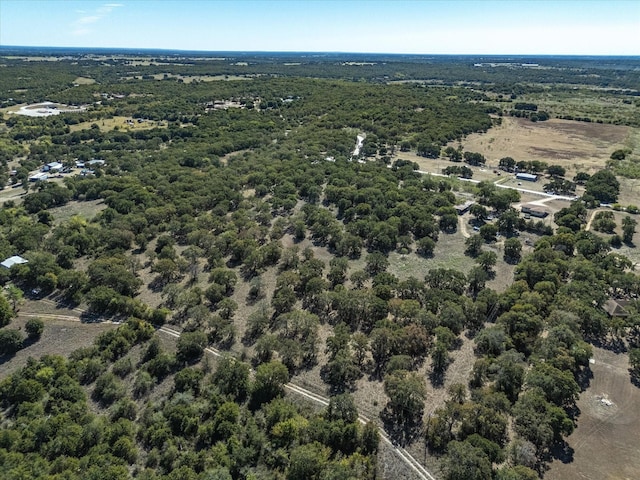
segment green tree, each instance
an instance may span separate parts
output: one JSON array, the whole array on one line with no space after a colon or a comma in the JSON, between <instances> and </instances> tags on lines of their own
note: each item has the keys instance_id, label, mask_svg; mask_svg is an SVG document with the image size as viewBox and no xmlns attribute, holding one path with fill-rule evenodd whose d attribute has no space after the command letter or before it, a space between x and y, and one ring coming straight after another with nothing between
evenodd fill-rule
<instances>
[{"instance_id":1,"label":"green tree","mask_svg":"<svg viewBox=\"0 0 640 480\"><path fill-rule=\"evenodd\" d=\"M25 330L29 338L34 339L38 339L41 335L44 329L44 322L39 318L31 318L26 322L25 326Z\"/></svg>"},{"instance_id":2,"label":"green tree","mask_svg":"<svg viewBox=\"0 0 640 480\"><path fill-rule=\"evenodd\" d=\"M504 243L504 260L509 263L517 263L521 260L522 254L522 244L519 239L515 238L507 238Z\"/></svg>"},{"instance_id":3,"label":"green tree","mask_svg":"<svg viewBox=\"0 0 640 480\"><path fill-rule=\"evenodd\" d=\"M186 362L193 362L199 360L202 356L207 343L207 336L202 332L197 331L195 332L182 332L178 341L176 357L179 361Z\"/></svg>"},{"instance_id":4,"label":"green tree","mask_svg":"<svg viewBox=\"0 0 640 480\"><path fill-rule=\"evenodd\" d=\"M0 329L0 355L11 355L21 349L23 345L23 338L19 331L14 329Z\"/></svg>"},{"instance_id":5,"label":"green tree","mask_svg":"<svg viewBox=\"0 0 640 480\"><path fill-rule=\"evenodd\" d=\"M589 195L603 203L615 203L619 194L619 189L620 185L615 176L610 170L603 169L592 175L586 183L585 189L585 193Z\"/></svg>"},{"instance_id":6,"label":"green tree","mask_svg":"<svg viewBox=\"0 0 640 480\"><path fill-rule=\"evenodd\" d=\"M272 362L262 364L257 368L252 390L252 400L254 404L260 405L280 396L284 393L284 386L289 380L289 372L285 365L277 361L270 361Z\"/></svg>"},{"instance_id":7,"label":"green tree","mask_svg":"<svg viewBox=\"0 0 640 480\"><path fill-rule=\"evenodd\" d=\"M495 252L489 251L483 251L476 259L476 261L481 268L487 272L490 272L493 266L495 266L497 261L497 256Z\"/></svg>"},{"instance_id":8,"label":"green tree","mask_svg":"<svg viewBox=\"0 0 640 480\"><path fill-rule=\"evenodd\" d=\"M238 361L231 357L225 356L219 362L213 377L213 381L217 386L221 393L231 396L238 401L242 401L248 393L249 389L249 366L245 363Z\"/></svg>"},{"instance_id":9,"label":"green tree","mask_svg":"<svg viewBox=\"0 0 640 480\"><path fill-rule=\"evenodd\" d=\"M640 377L640 348L634 348L629 350L629 359L630 369L632 377L636 378Z\"/></svg>"},{"instance_id":10,"label":"green tree","mask_svg":"<svg viewBox=\"0 0 640 480\"><path fill-rule=\"evenodd\" d=\"M324 471L329 467L329 459L331 452L329 448L317 442L301 445L292 449L290 459L289 466L286 472L286 480L320 480Z\"/></svg>"},{"instance_id":11,"label":"green tree","mask_svg":"<svg viewBox=\"0 0 640 480\"><path fill-rule=\"evenodd\" d=\"M465 240L465 254L474 258L480 255L484 241L480 235L472 235Z\"/></svg>"},{"instance_id":12,"label":"green tree","mask_svg":"<svg viewBox=\"0 0 640 480\"><path fill-rule=\"evenodd\" d=\"M5 289L8 300L11 302L14 313L17 311L17 307L23 302L24 295L22 290L14 285L10 285Z\"/></svg>"},{"instance_id":13,"label":"green tree","mask_svg":"<svg viewBox=\"0 0 640 480\"><path fill-rule=\"evenodd\" d=\"M12 319L15 315L15 311L11 307L6 297L0 294L0 327L6 326L10 323Z\"/></svg>"},{"instance_id":14,"label":"green tree","mask_svg":"<svg viewBox=\"0 0 640 480\"><path fill-rule=\"evenodd\" d=\"M492 480L492 469L490 460L482 449L474 446L470 443L466 441L463 442L453 441L447 445L446 474L445 478L448 480Z\"/></svg>"},{"instance_id":15,"label":"green tree","mask_svg":"<svg viewBox=\"0 0 640 480\"><path fill-rule=\"evenodd\" d=\"M635 228L637 224L636 220L627 215L623 219L622 223L623 233L623 241L628 244L633 244L633 237L635 233Z\"/></svg>"},{"instance_id":16,"label":"green tree","mask_svg":"<svg viewBox=\"0 0 640 480\"><path fill-rule=\"evenodd\" d=\"M426 394L426 387L423 378L414 372L410 372L403 370L397 370L386 376L384 380L384 388L385 392L389 398L387 409L397 425L408 426L417 425L421 421L424 408L424 402Z\"/></svg>"}]
</instances>

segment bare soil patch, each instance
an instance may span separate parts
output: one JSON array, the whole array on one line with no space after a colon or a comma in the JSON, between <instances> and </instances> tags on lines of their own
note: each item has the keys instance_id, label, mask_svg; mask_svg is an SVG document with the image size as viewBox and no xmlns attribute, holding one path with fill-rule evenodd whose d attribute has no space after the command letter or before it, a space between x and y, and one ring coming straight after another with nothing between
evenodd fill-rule
<instances>
[{"instance_id":1,"label":"bare soil patch","mask_svg":"<svg viewBox=\"0 0 640 480\"><path fill-rule=\"evenodd\" d=\"M89 85L94 84L96 83L95 79L86 77L77 77L73 82L74 84L83 85Z\"/></svg>"},{"instance_id":2,"label":"bare soil patch","mask_svg":"<svg viewBox=\"0 0 640 480\"><path fill-rule=\"evenodd\" d=\"M636 479L640 470L640 445L637 440L640 429L640 389L631 383L628 371L628 356L599 348L594 348L594 363L590 364L593 375L589 388L581 394L577 404L581 412L577 424L577 428L568 439L568 444L573 450L573 461L569 463L554 461L544 478L549 480L620 479Z\"/></svg>"}]
</instances>

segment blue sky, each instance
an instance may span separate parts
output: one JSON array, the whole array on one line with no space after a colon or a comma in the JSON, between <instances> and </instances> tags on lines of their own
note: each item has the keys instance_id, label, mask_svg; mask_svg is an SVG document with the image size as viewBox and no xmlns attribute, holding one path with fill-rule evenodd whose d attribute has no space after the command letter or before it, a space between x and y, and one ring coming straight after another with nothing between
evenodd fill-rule
<instances>
[{"instance_id":1,"label":"blue sky","mask_svg":"<svg viewBox=\"0 0 640 480\"><path fill-rule=\"evenodd\" d=\"M144 48L221 51L313 51L446 54L572 54L595 55L640 55L640 1L566 0L545 1L423 0L402 1L340 0L229 1L223 0L178 1L170 0L118 0L96 1L54 0L0 0L0 45Z\"/></svg>"}]
</instances>

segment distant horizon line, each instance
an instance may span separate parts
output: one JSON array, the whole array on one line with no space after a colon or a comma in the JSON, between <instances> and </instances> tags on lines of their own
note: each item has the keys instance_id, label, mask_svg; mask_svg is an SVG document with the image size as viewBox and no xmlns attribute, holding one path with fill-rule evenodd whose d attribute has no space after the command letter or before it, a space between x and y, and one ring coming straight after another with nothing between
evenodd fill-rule
<instances>
[{"instance_id":1,"label":"distant horizon line","mask_svg":"<svg viewBox=\"0 0 640 480\"><path fill-rule=\"evenodd\" d=\"M41 50L90 51L113 52L123 51L140 52L161 52L203 54L218 54L222 53L233 54L255 54L323 55L342 55L407 56L418 57L422 56L455 57L495 57L544 58L562 57L583 58L640 58L640 54L591 54L549 53L432 53L373 52L341 51L325 51L267 50L207 50L172 48L142 47L90 47L68 46L38 46L16 45L0 45L0 52L7 50Z\"/></svg>"}]
</instances>

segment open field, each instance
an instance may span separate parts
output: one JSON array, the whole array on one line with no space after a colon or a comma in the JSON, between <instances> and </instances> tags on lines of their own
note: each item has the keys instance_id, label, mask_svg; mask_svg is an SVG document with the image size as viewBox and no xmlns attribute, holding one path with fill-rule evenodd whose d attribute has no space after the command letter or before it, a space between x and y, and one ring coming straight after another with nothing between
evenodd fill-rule
<instances>
[{"instance_id":1,"label":"open field","mask_svg":"<svg viewBox=\"0 0 640 480\"><path fill-rule=\"evenodd\" d=\"M83 85L89 85L94 84L96 83L95 79L84 77L77 77L73 82L74 84Z\"/></svg>"},{"instance_id":2,"label":"open field","mask_svg":"<svg viewBox=\"0 0 640 480\"><path fill-rule=\"evenodd\" d=\"M103 200L95 200L79 202L72 202L62 207L51 208L49 211L54 217L54 224L60 224L67 221L72 217L78 215L89 221L93 219L96 215L107 207Z\"/></svg>"},{"instance_id":3,"label":"open field","mask_svg":"<svg viewBox=\"0 0 640 480\"><path fill-rule=\"evenodd\" d=\"M521 100L537 104L540 110L548 112L557 117L570 115L574 117L591 118L594 122L599 120L610 123L638 125L640 121L640 112L632 100L634 97L620 95L612 93L605 88L585 88L575 87L570 90L552 89L537 93L529 93L522 96Z\"/></svg>"},{"instance_id":4,"label":"open field","mask_svg":"<svg viewBox=\"0 0 640 480\"><path fill-rule=\"evenodd\" d=\"M11 357L3 357L0 363L0 379L4 378L25 365L29 357L39 358L44 355L58 355L66 357L76 349L91 346L98 335L103 332L118 327L112 323L81 323L79 312L68 309L57 308L53 305L42 301L27 301L20 308L18 315L12 322L9 327L24 330L24 325L28 319L38 315L45 323L45 327L41 337L37 342L30 344L26 342L27 346Z\"/></svg>"},{"instance_id":5,"label":"open field","mask_svg":"<svg viewBox=\"0 0 640 480\"><path fill-rule=\"evenodd\" d=\"M581 413L578 419L577 430L566 440L573 451L573 462L569 463L554 461L545 476L546 480L567 480L636 479L640 470L640 445L637 440L640 429L640 390L630 382L628 370L628 356L599 348L594 348L594 362L591 366L593 377L587 390L581 394L577 404Z\"/></svg>"},{"instance_id":6,"label":"open field","mask_svg":"<svg viewBox=\"0 0 640 480\"><path fill-rule=\"evenodd\" d=\"M503 117L501 125L493 127L486 133L472 134L463 140L462 144L465 150L483 154L487 159L488 165L497 166L499 159L508 156L518 161L522 160L527 161L537 160L560 165L567 169L567 178L571 178L578 170L593 173L604 166L613 151L624 147L633 129L625 126L591 123L554 119L543 122L532 122L526 119ZM457 147L457 142L451 144Z\"/></svg>"},{"instance_id":7,"label":"open field","mask_svg":"<svg viewBox=\"0 0 640 480\"><path fill-rule=\"evenodd\" d=\"M78 131L91 128L92 125L97 125L101 131L110 131L115 129L116 127L120 130L125 132L130 131L152 129L150 128L166 127L166 122L144 121L138 123L137 119L132 119L128 117L120 116L114 116L112 118L83 122L69 126L71 132Z\"/></svg>"}]
</instances>

